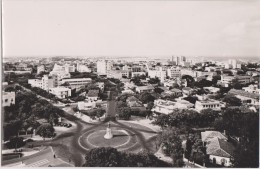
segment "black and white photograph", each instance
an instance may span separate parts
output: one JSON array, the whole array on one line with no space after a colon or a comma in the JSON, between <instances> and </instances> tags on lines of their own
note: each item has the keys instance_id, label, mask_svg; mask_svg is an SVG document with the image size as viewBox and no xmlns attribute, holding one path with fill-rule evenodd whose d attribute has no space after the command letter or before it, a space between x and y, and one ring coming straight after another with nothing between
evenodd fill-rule
<instances>
[{"instance_id":1,"label":"black and white photograph","mask_svg":"<svg viewBox=\"0 0 260 169\"><path fill-rule=\"evenodd\" d=\"M259 168L259 148L260 44L260 0L254 0L1 0L1 101L1 167L98 167L207 168Z\"/></svg>"}]
</instances>

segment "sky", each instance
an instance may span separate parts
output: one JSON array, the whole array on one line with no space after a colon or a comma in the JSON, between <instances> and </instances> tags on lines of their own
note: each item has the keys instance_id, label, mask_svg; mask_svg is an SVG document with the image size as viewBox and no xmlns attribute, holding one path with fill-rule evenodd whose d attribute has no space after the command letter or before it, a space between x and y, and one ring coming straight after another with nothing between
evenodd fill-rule
<instances>
[{"instance_id":1,"label":"sky","mask_svg":"<svg viewBox=\"0 0 260 169\"><path fill-rule=\"evenodd\" d=\"M260 42L260 2L257 0L208 0L198 1L194 0L184 1L173 0L163 1L156 0L152 1L147 0L141 1L133 0L131 1L85 0L3 0L3 57L35 56L151 56L169 56L176 55L199 56L260 56L260 50L259 46Z\"/></svg>"}]
</instances>

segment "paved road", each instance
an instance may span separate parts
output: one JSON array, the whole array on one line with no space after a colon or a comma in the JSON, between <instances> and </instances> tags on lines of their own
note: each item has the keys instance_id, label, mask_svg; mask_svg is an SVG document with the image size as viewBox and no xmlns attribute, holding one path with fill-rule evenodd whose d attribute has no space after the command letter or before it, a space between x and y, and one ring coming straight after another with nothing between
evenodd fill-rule
<instances>
[{"instance_id":1,"label":"paved road","mask_svg":"<svg viewBox=\"0 0 260 169\"><path fill-rule=\"evenodd\" d=\"M85 162L84 156L85 156L87 150L79 145L78 141L83 133L87 132L96 128L100 126L100 125L104 125L105 122L102 122L95 124L88 123L79 119L67 112L68 113L64 113L63 117L70 121L72 121L77 125L76 129L72 131L74 132L69 132L63 133L58 136L52 140L48 141L46 141L38 142L38 144L49 146L58 147L66 147L66 149L61 149L64 151L63 154L70 154L72 162L73 161L76 167L77 166L82 166ZM146 141L143 135L137 130L139 129L134 129L128 126L118 122L114 122L118 125L129 130L133 133L137 135L141 148L144 150L150 151L149 142L146 143ZM109 92L109 98L108 105L107 114L111 116L115 116L116 114L116 103L115 98L116 100L117 92L115 91L111 91L113 92ZM41 98L46 100L49 101L48 99L41 97ZM33 155L38 157L38 154Z\"/></svg>"},{"instance_id":2,"label":"paved road","mask_svg":"<svg viewBox=\"0 0 260 169\"><path fill-rule=\"evenodd\" d=\"M116 116L116 108L117 104L116 101L116 97L117 93L113 91L109 91L108 94L108 99L109 97L107 110L106 114L107 112L107 116L114 117Z\"/></svg>"}]
</instances>

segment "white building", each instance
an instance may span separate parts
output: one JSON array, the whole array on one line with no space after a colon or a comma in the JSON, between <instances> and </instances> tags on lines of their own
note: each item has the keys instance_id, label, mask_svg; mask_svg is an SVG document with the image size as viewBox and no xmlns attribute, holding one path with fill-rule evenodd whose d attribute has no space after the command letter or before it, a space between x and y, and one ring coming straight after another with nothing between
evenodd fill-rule
<instances>
[{"instance_id":1,"label":"white building","mask_svg":"<svg viewBox=\"0 0 260 169\"><path fill-rule=\"evenodd\" d=\"M7 106L11 106L11 105L15 104L15 92L3 92L2 95L2 105L3 107Z\"/></svg>"},{"instance_id":2,"label":"white building","mask_svg":"<svg viewBox=\"0 0 260 169\"><path fill-rule=\"evenodd\" d=\"M112 69L112 63L110 61L104 60L101 60L97 61L97 73L100 75L105 75L108 73L106 72Z\"/></svg>"},{"instance_id":3,"label":"white building","mask_svg":"<svg viewBox=\"0 0 260 169\"><path fill-rule=\"evenodd\" d=\"M250 85L247 87L243 87L243 90L247 92L252 93L260 94L260 88L259 90L258 85L252 85L254 84Z\"/></svg>"},{"instance_id":4,"label":"white building","mask_svg":"<svg viewBox=\"0 0 260 169\"><path fill-rule=\"evenodd\" d=\"M204 109L212 109L218 111L222 110L221 109L221 106L220 101L212 99L205 99L207 100L196 101L195 105L195 109L199 111L203 110Z\"/></svg>"},{"instance_id":5,"label":"white building","mask_svg":"<svg viewBox=\"0 0 260 169\"><path fill-rule=\"evenodd\" d=\"M41 72L45 72L45 66L43 65L39 65L41 66L37 66L37 74L40 74Z\"/></svg>"},{"instance_id":6,"label":"white building","mask_svg":"<svg viewBox=\"0 0 260 169\"><path fill-rule=\"evenodd\" d=\"M129 78L129 71L127 70L110 70L108 71L107 72L107 77L109 78L122 79L124 77Z\"/></svg>"},{"instance_id":7,"label":"white building","mask_svg":"<svg viewBox=\"0 0 260 169\"><path fill-rule=\"evenodd\" d=\"M137 86L136 88L136 92L140 93L147 92L151 92L155 89L154 88L153 86Z\"/></svg>"},{"instance_id":8,"label":"white building","mask_svg":"<svg viewBox=\"0 0 260 169\"><path fill-rule=\"evenodd\" d=\"M86 65L82 65L79 63L77 63L77 71L80 72L91 72L91 68L90 70Z\"/></svg>"},{"instance_id":9,"label":"white building","mask_svg":"<svg viewBox=\"0 0 260 169\"><path fill-rule=\"evenodd\" d=\"M33 87L37 87L47 91L51 88L58 86L56 85L55 84L54 79L49 77L48 75L45 75L41 78L43 79L28 79L28 84L29 84Z\"/></svg>"},{"instance_id":10,"label":"white building","mask_svg":"<svg viewBox=\"0 0 260 169\"><path fill-rule=\"evenodd\" d=\"M156 78L156 77L160 79L160 80L162 84L166 78L166 71L162 69L164 68L160 67L158 69L158 67L155 69L148 69L148 77L152 78Z\"/></svg>"},{"instance_id":11,"label":"white building","mask_svg":"<svg viewBox=\"0 0 260 169\"><path fill-rule=\"evenodd\" d=\"M240 90L232 89L227 93L234 95L235 95L235 97L239 98L243 104L246 104L259 106L259 94L257 93L253 93L247 92L243 90Z\"/></svg>"},{"instance_id":12,"label":"white building","mask_svg":"<svg viewBox=\"0 0 260 169\"><path fill-rule=\"evenodd\" d=\"M217 131L204 131L206 132L201 132L201 134L202 140L206 148L206 152L209 157L209 161L214 164L217 164L222 166L229 167L232 165L231 161L232 155L235 149L235 148L231 143L227 141L227 139L226 135L221 133Z\"/></svg>"},{"instance_id":13,"label":"white building","mask_svg":"<svg viewBox=\"0 0 260 169\"><path fill-rule=\"evenodd\" d=\"M177 78L180 78L181 76L181 71L180 67L170 67L172 68L168 68L167 71L167 76L171 78L175 78L173 79Z\"/></svg>"},{"instance_id":14,"label":"white building","mask_svg":"<svg viewBox=\"0 0 260 169\"><path fill-rule=\"evenodd\" d=\"M75 72L75 68L76 70L75 65L72 65L66 64L62 66L57 64L55 64L53 69L52 72L61 72L65 71L66 73Z\"/></svg>"},{"instance_id":15,"label":"white building","mask_svg":"<svg viewBox=\"0 0 260 169\"><path fill-rule=\"evenodd\" d=\"M205 90L210 92L208 93L215 94L220 91L220 88L214 87L210 87L212 86L208 87L203 87L204 91Z\"/></svg>"},{"instance_id":16,"label":"white building","mask_svg":"<svg viewBox=\"0 0 260 169\"><path fill-rule=\"evenodd\" d=\"M62 79L59 83L61 84L68 83L72 89L76 89L74 88L78 89L90 83L91 83L92 79L90 78L74 78L72 79Z\"/></svg>"},{"instance_id":17,"label":"white building","mask_svg":"<svg viewBox=\"0 0 260 169\"><path fill-rule=\"evenodd\" d=\"M91 101L88 100L84 101L78 102L78 109L81 110L90 110L96 107L96 102L95 101Z\"/></svg>"},{"instance_id":18,"label":"white building","mask_svg":"<svg viewBox=\"0 0 260 169\"><path fill-rule=\"evenodd\" d=\"M59 98L66 98L71 96L71 89L64 87L58 87L54 88L50 88L49 91L49 92L55 95Z\"/></svg>"},{"instance_id":19,"label":"white building","mask_svg":"<svg viewBox=\"0 0 260 169\"><path fill-rule=\"evenodd\" d=\"M154 101L154 106L152 110L152 111L163 114L167 114L166 115L174 112L175 109L186 109L190 108L193 104L192 104L187 101L181 100L179 100L176 102L171 101L167 100L158 99Z\"/></svg>"}]
</instances>

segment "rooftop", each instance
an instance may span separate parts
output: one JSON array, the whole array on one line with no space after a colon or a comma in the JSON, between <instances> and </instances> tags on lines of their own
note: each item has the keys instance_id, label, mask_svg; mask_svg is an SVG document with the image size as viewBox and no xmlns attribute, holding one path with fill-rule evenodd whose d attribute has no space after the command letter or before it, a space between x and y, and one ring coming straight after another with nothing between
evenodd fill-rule
<instances>
[{"instance_id":1,"label":"rooftop","mask_svg":"<svg viewBox=\"0 0 260 169\"><path fill-rule=\"evenodd\" d=\"M206 150L207 154L223 157L228 157L232 156L233 152L235 148L232 144L223 139L220 139L216 137L210 140Z\"/></svg>"},{"instance_id":2,"label":"rooftop","mask_svg":"<svg viewBox=\"0 0 260 169\"><path fill-rule=\"evenodd\" d=\"M248 97L254 99L259 99L259 95L255 93L250 93L242 90L232 89L228 92L229 94L240 95L246 97Z\"/></svg>"}]
</instances>

